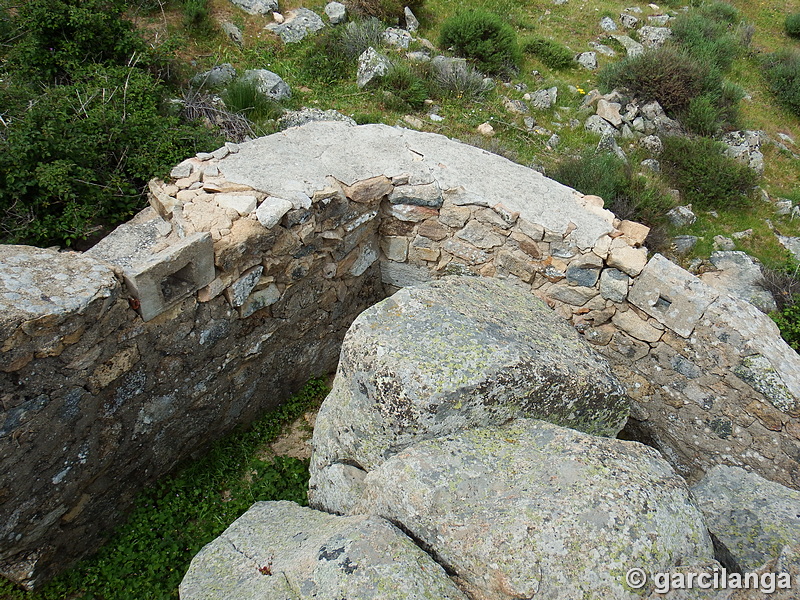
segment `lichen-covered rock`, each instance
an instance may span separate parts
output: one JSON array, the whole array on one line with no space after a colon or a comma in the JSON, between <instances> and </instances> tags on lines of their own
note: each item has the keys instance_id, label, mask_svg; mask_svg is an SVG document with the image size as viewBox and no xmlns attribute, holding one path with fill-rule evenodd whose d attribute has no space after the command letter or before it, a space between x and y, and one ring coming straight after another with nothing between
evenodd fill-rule
<instances>
[{"instance_id":1,"label":"lichen-covered rock","mask_svg":"<svg viewBox=\"0 0 800 600\"><path fill-rule=\"evenodd\" d=\"M351 600L381 598L387 600L466 600L444 570L392 524L376 516L338 517L301 507L291 502L257 502L218 538L203 548L193 560L180 586L181 600L299 600L347 598Z\"/></svg>"},{"instance_id":2,"label":"lichen-covered rock","mask_svg":"<svg viewBox=\"0 0 800 600\"><path fill-rule=\"evenodd\" d=\"M503 426L479 428L421 442L392 457L365 478L363 496L355 510L381 516L399 525L438 558L438 562L457 575L475 597L493 600L528 598L552 600L640 598L644 590L632 590L625 585L624 572L635 566L650 574L665 571L688 560L710 560L714 551L699 510L692 503L685 483L655 450L637 443L596 437L536 420L520 419Z\"/></svg>"},{"instance_id":3,"label":"lichen-covered rock","mask_svg":"<svg viewBox=\"0 0 800 600\"><path fill-rule=\"evenodd\" d=\"M704 479L692 488L699 506L706 518L710 531L725 545L742 568L746 570L752 570L778 556L784 545L795 543L800 539L800 492L783 486L737 467L719 465L710 470Z\"/></svg>"},{"instance_id":4,"label":"lichen-covered rock","mask_svg":"<svg viewBox=\"0 0 800 600\"><path fill-rule=\"evenodd\" d=\"M503 423L518 415L539 418L600 435L616 435L626 421L629 410L628 401L608 366L578 334L521 286L486 278L448 277L426 285L404 289L361 314L346 334L334 387L321 410L315 428L310 497L313 506L346 513L349 507L328 497L325 470L337 463L354 465L368 472L377 467L389 456L418 441L477 426Z\"/></svg>"}]
</instances>

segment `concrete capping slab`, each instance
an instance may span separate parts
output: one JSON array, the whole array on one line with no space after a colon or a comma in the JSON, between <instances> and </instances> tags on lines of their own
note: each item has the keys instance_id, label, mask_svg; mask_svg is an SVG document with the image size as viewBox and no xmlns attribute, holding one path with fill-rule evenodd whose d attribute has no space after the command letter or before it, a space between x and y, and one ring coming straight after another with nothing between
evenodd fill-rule
<instances>
[{"instance_id":1,"label":"concrete capping slab","mask_svg":"<svg viewBox=\"0 0 800 600\"><path fill-rule=\"evenodd\" d=\"M131 293L139 302L138 310L144 321L148 321L156 317L177 303L210 283L215 277L213 244L211 234L206 231L187 236L163 251L152 256L124 272L124 277Z\"/></svg>"}]
</instances>

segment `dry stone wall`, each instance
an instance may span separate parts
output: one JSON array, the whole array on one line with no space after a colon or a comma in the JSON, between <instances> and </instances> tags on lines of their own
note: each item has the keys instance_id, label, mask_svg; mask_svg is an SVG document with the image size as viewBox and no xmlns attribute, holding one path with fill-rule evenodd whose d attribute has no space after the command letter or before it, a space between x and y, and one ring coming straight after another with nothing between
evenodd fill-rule
<instances>
[{"instance_id":1,"label":"dry stone wall","mask_svg":"<svg viewBox=\"0 0 800 600\"><path fill-rule=\"evenodd\" d=\"M517 278L571 323L606 356L633 400L630 434L655 444L680 472L690 478L719 463L742 466L788 486L800 489L800 357L781 341L773 322L748 303L723 294L658 255L647 260L646 226L616 219L597 197L584 196L522 166L440 136L377 125L355 127L344 123L317 122L192 158L174 167L169 181L151 181L151 207L83 255L12 246L0 247L0 395L4 419L0 428L0 574L31 586L92 548L130 504L133 494L239 423L245 423L275 404L309 377L333 369L345 330L360 311L401 287L451 274Z\"/></svg>"}]
</instances>

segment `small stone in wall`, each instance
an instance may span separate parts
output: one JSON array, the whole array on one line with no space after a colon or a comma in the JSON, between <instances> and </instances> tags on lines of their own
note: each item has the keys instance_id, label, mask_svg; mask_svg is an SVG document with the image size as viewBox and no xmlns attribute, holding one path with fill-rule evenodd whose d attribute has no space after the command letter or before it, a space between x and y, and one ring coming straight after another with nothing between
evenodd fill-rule
<instances>
[{"instance_id":1,"label":"small stone in wall","mask_svg":"<svg viewBox=\"0 0 800 600\"><path fill-rule=\"evenodd\" d=\"M260 223L266 228L270 229L279 223L283 216L294 207L291 202L281 198L271 197L267 197L261 204L256 211L256 215Z\"/></svg>"},{"instance_id":2,"label":"small stone in wall","mask_svg":"<svg viewBox=\"0 0 800 600\"><path fill-rule=\"evenodd\" d=\"M628 246L617 248L611 248L607 262L608 266L616 268L634 277L640 274L647 263L647 251L643 248L633 248Z\"/></svg>"},{"instance_id":3,"label":"small stone in wall","mask_svg":"<svg viewBox=\"0 0 800 600\"><path fill-rule=\"evenodd\" d=\"M215 194L215 200L220 208L229 208L235 210L240 216L246 216L255 210L257 201L256 197L251 195Z\"/></svg>"}]
</instances>

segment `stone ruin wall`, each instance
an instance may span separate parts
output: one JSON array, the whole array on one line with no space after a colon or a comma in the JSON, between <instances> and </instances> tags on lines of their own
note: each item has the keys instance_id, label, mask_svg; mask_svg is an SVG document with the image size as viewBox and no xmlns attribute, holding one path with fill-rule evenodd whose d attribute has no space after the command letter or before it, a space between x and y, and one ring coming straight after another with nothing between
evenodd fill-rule
<instances>
[{"instance_id":1,"label":"stone ruin wall","mask_svg":"<svg viewBox=\"0 0 800 600\"><path fill-rule=\"evenodd\" d=\"M402 287L450 274L517 278L578 329L609 361L633 400L629 433L658 447L678 471L690 478L719 463L744 466L784 485L800 489L800 358L780 338L775 324L751 305L721 293L657 254L647 259L645 226L615 218L597 197L584 196L496 156L443 138L377 126L342 130L337 123L324 153L308 146L309 126L193 158L174 168L170 182L151 181L151 207L83 255L15 246L1 247L0 395L4 419L0 428L0 574L31 586L95 547L130 505L136 493L237 425L250 422L312 377L334 369L343 333L360 311ZM461 169L499 177L482 188L472 180L458 186L446 162L465 159ZM242 154L264 153L256 170L291 185L254 184ZM345 176L319 163L326 152L364 163ZM521 189L559 201L556 217L524 199L512 199ZM395 152L398 137L412 160L383 163L381 151ZM377 141L352 157L360 130ZM316 170L303 193L291 173ZM505 193L513 174L531 180ZM298 155L281 155L289 143Z\"/></svg>"}]
</instances>

